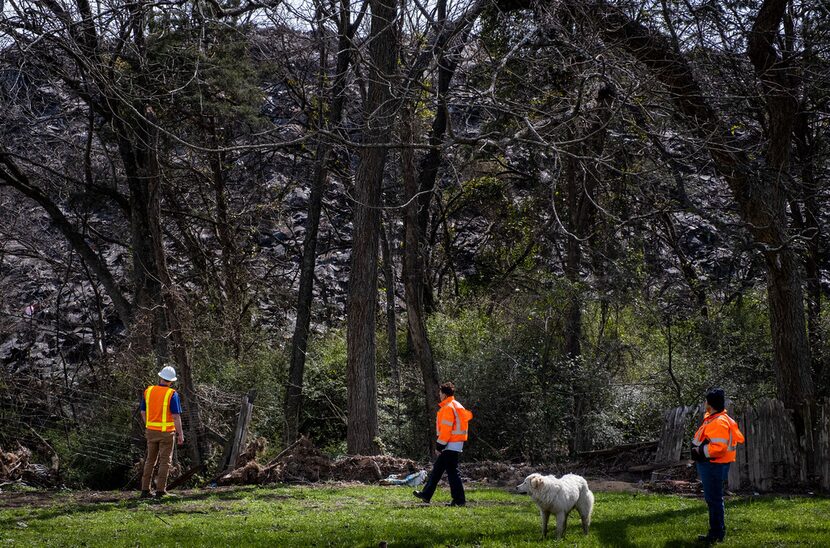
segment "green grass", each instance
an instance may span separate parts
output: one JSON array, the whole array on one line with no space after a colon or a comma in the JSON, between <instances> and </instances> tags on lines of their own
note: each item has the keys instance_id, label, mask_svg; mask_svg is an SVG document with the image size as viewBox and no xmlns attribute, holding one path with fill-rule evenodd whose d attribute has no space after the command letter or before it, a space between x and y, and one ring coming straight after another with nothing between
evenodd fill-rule
<instances>
[{"instance_id":1,"label":"green grass","mask_svg":"<svg viewBox=\"0 0 830 548\"><path fill-rule=\"evenodd\" d=\"M375 546L384 539L392 546L538 546L542 543L537 510L528 497L498 489L468 487L469 506L465 508L445 508L446 490L441 489L430 507L416 502L409 489L390 487L310 487L242 488L231 491L195 491L180 499L162 504L126 500L114 503L79 504L67 496L55 497L50 507L3 508L0 499L0 546L244 546ZM577 514L571 516L564 542L554 542L550 536L547 545L586 546L692 546L697 534L705 530L707 520L704 501L665 495L597 493L594 520L589 536L583 536ZM734 498L727 502L728 541L724 546L830 546L830 499L812 497L756 498Z\"/></svg>"}]
</instances>

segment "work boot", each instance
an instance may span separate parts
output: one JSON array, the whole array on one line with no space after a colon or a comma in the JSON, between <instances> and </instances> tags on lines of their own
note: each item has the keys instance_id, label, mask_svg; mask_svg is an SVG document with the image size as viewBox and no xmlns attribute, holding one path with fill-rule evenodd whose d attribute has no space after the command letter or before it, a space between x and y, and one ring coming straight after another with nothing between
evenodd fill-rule
<instances>
[{"instance_id":1,"label":"work boot","mask_svg":"<svg viewBox=\"0 0 830 548\"><path fill-rule=\"evenodd\" d=\"M142 499L148 499L152 497L152 495L150 491L148 490L142 490L139 498Z\"/></svg>"},{"instance_id":2,"label":"work boot","mask_svg":"<svg viewBox=\"0 0 830 548\"><path fill-rule=\"evenodd\" d=\"M414 492L413 490L413 495L417 498L426 503L429 503L430 501L423 492L415 490Z\"/></svg>"}]
</instances>

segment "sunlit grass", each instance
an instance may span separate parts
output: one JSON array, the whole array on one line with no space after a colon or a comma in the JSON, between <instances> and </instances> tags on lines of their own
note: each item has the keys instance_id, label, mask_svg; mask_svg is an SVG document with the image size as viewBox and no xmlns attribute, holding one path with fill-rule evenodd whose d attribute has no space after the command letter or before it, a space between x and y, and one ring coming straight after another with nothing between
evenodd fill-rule
<instances>
[{"instance_id":1,"label":"sunlit grass","mask_svg":"<svg viewBox=\"0 0 830 548\"><path fill-rule=\"evenodd\" d=\"M61 501L48 508L20 508L0 510L0 546L172 546L377 546L383 540L391 546L537 546L542 543L537 510L528 497L498 489L468 487L468 508L447 508L447 492L441 489L429 507L414 500L409 489L361 486L337 487L307 487L243 488L237 490L196 492L175 501L160 503L131 500L115 503L83 504ZM597 493L594 520L590 534L583 537L577 514L571 515L565 539L557 545L578 546L692 546L698 533L705 532L707 520L704 501L665 495ZM830 546L830 499L810 497L778 498L732 498L727 504L728 546Z\"/></svg>"}]
</instances>

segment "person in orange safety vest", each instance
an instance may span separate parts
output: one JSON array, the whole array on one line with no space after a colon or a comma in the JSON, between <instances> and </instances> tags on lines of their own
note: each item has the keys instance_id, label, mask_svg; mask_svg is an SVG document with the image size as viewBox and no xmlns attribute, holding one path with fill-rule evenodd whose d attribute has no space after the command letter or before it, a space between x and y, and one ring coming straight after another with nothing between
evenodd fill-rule
<instances>
[{"instance_id":1,"label":"person in orange safety vest","mask_svg":"<svg viewBox=\"0 0 830 548\"><path fill-rule=\"evenodd\" d=\"M172 461L174 441L178 441L179 446L184 443L184 438L181 420L181 405L178 393L171 386L177 379L174 367L166 366L158 373L159 379L158 384L146 388L140 403L141 416L146 428L147 451L141 485L141 498L151 497L150 488L154 468L158 462L158 472L156 478L156 497L161 498L168 495L166 490L168 474Z\"/></svg>"},{"instance_id":2,"label":"person in orange safety vest","mask_svg":"<svg viewBox=\"0 0 830 548\"><path fill-rule=\"evenodd\" d=\"M691 451L692 459L697 462L697 468L702 484L709 514L709 530L707 534L698 536L698 540L710 544L723 541L725 536L725 523L723 493L723 483L727 478L730 464L736 460L737 445L743 443L745 439L737 424L725 411L725 392L718 387L707 391L705 407L706 411L703 423L694 435Z\"/></svg>"},{"instance_id":3,"label":"person in orange safety vest","mask_svg":"<svg viewBox=\"0 0 830 548\"><path fill-rule=\"evenodd\" d=\"M464 442L468 439L468 424L474 415L454 398L455 388L452 382L446 382L440 386L439 396L442 400L436 417L437 451L438 455L423 491L413 491L414 496L428 503L431 499L445 471L449 482L452 500L447 506L464 506L466 502L464 489L458 470L458 458L463 449Z\"/></svg>"}]
</instances>

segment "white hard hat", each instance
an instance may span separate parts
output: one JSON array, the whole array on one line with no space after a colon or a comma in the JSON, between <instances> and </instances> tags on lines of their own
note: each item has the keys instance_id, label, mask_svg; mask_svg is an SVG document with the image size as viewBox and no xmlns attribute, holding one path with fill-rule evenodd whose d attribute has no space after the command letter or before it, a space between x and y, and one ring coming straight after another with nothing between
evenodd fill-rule
<instances>
[{"instance_id":1,"label":"white hard hat","mask_svg":"<svg viewBox=\"0 0 830 548\"><path fill-rule=\"evenodd\" d=\"M173 382L177 380L176 371L172 366L165 366L158 374L159 377L166 381Z\"/></svg>"}]
</instances>

